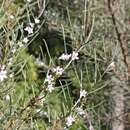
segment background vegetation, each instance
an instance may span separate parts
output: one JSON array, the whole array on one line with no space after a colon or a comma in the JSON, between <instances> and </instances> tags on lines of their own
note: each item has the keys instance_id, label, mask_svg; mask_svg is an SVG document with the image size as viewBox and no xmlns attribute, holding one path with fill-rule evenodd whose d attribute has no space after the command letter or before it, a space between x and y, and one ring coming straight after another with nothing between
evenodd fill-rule
<instances>
[{"instance_id":1,"label":"background vegetation","mask_svg":"<svg viewBox=\"0 0 130 130\"><path fill-rule=\"evenodd\" d=\"M127 71L127 67L123 67L125 60L124 54L122 50L126 47L129 50L128 46L122 47L122 43L129 43L129 25L130 11L127 0L123 9L125 12L124 19L121 20L117 15L112 15L114 14L110 5L114 6L114 2L110 0L106 1L102 0L23 0L1 0L0 3L0 79L0 129L3 130L80 130L124 130L125 125L122 129L113 127L112 122L116 122L118 118L123 116L123 124L129 124L129 120L125 119L127 115L129 101L127 99L127 104L123 110L123 114L118 110L118 114L114 115L113 112L116 113L114 104L121 99L119 98L114 99L112 95L123 95L123 105L125 102L126 98L124 95L129 95L128 86L128 78L129 71ZM123 94L113 89L116 83L120 87L115 89L118 90L123 87ZM63 54L69 57L68 60L62 59ZM117 32L123 30L125 25L125 31L121 31L121 35ZM118 10L119 5L113 7ZM126 77L122 78L122 72ZM121 62L124 57L124 63ZM48 85L52 85L49 89ZM120 0L115 2L117 4Z\"/></svg>"}]
</instances>

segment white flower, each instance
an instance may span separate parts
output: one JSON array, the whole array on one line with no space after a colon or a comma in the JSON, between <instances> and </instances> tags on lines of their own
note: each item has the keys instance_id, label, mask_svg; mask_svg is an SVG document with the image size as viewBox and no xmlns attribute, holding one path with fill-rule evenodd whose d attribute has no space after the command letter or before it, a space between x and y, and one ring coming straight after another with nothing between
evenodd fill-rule
<instances>
[{"instance_id":1,"label":"white flower","mask_svg":"<svg viewBox=\"0 0 130 130\"><path fill-rule=\"evenodd\" d=\"M80 93L80 98L85 97L87 93L85 90L81 90Z\"/></svg>"},{"instance_id":2,"label":"white flower","mask_svg":"<svg viewBox=\"0 0 130 130\"><path fill-rule=\"evenodd\" d=\"M32 34L33 32L33 28L28 26L25 28L23 29L29 33L27 34Z\"/></svg>"},{"instance_id":3,"label":"white flower","mask_svg":"<svg viewBox=\"0 0 130 130\"><path fill-rule=\"evenodd\" d=\"M44 102L46 99L45 100L45 95L41 94L43 95L39 95L38 98L39 101L40 99L40 102Z\"/></svg>"},{"instance_id":4,"label":"white flower","mask_svg":"<svg viewBox=\"0 0 130 130\"><path fill-rule=\"evenodd\" d=\"M10 19L14 19L14 16L12 15L10 15Z\"/></svg>"},{"instance_id":5,"label":"white flower","mask_svg":"<svg viewBox=\"0 0 130 130\"><path fill-rule=\"evenodd\" d=\"M39 24L40 22L41 21L37 18L34 19L34 20L36 24Z\"/></svg>"},{"instance_id":6,"label":"white flower","mask_svg":"<svg viewBox=\"0 0 130 130\"><path fill-rule=\"evenodd\" d=\"M70 59L71 55L72 54L64 54L64 53L58 58L61 60L66 60L66 61Z\"/></svg>"},{"instance_id":7,"label":"white flower","mask_svg":"<svg viewBox=\"0 0 130 130\"><path fill-rule=\"evenodd\" d=\"M27 43L29 41L27 37L26 36L23 40L24 43Z\"/></svg>"},{"instance_id":8,"label":"white flower","mask_svg":"<svg viewBox=\"0 0 130 130\"><path fill-rule=\"evenodd\" d=\"M29 23L29 25L33 28L34 27L34 23Z\"/></svg>"},{"instance_id":9,"label":"white flower","mask_svg":"<svg viewBox=\"0 0 130 130\"><path fill-rule=\"evenodd\" d=\"M10 74L9 76L11 79L14 75L15 74Z\"/></svg>"},{"instance_id":10,"label":"white flower","mask_svg":"<svg viewBox=\"0 0 130 130\"><path fill-rule=\"evenodd\" d=\"M92 127L92 123L91 125L90 123L89 130L94 130L93 125Z\"/></svg>"},{"instance_id":11,"label":"white flower","mask_svg":"<svg viewBox=\"0 0 130 130\"><path fill-rule=\"evenodd\" d=\"M6 95L5 98L8 102L10 99L10 95Z\"/></svg>"},{"instance_id":12,"label":"white flower","mask_svg":"<svg viewBox=\"0 0 130 130\"><path fill-rule=\"evenodd\" d=\"M11 51L13 54L16 52L16 48L12 48Z\"/></svg>"},{"instance_id":13,"label":"white flower","mask_svg":"<svg viewBox=\"0 0 130 130\"><path fill-rule=\"evenodd\" d=\"M18 42L18 46L21 47L25 46L23 45L22 42Z\"/></svg>"},{"instance_id":14,"label":"white flower","mask_svg":"<svg viewBox=\"0 0 130 130\"><path fill-rule=\"evenodd\" d=\"M79 59L78 54L77 52L73 51L72 54L72 60L78 60Z\"/></svg>"},{"instance_id":15,"label":"white flower","mask_svg":"<svg viewBox=\"0 0 130 130\"><path fill-rule=\"evenodd\" d=\"M1 70L4 70L5 69L5 65L2 65L1 68Z\"/></svg>"},{"instance_id":16,"label":"white flower","mask_svg":"<svg viewBox=\"0 0 130 130\"><path fill-rule=\"evenodd\" d=\"M0 81L2 81L7 78L7 71L2 69L0 71Z\"/></svg>"},{"instance_id":17,"label":"white flower","mask_svg":"<svg viewBox=\"0 0 130 130\"><path fill-rule=\"evenodd\" d=\"M73 122L75 122L75 120L71 115L67 117L67 121L66 124L68 127L72 125Z\"/></svg>"},{"instance_id":18,"label":"white flower","mask_svg":"<svg viewBox=\"0 0 130 130\"><path fill-rule=\"evenodd\" d=\"M33 0L27 0L27 2L31 2Z\"/></svg>"},{"instance_id":19,"label":"white flower","mask_svg":"<svg viewBox=\"0 0 130 130\"><path fill-rule=\"evenodd\" d=\"M44 65L44 61L43 63L38 57L36 60L36 64L39 66L43 66Z\"/></svg>"},{"instance_id":20,"label":"white flower","mask_svg":"<svg viewBox=\"0 0 130 130\"><path fill-rule=\"evenodd\" d=\"M57 66L57 67L52 69L52 72L57 73L55 74L59 76L62 75L62 74L64 70L64 69L59 66Z\"/></svg>"},{"instance_id":21,"label":"white flower","mask_svg":"<svg viewBox=\"0 0 130 130\"><path fill-rule=\"evenodd\" d=\"M54 86L54 79L52 75L47 75L46 80L45 78L45 83L47 83L47 88L46 89L51 93L54 89L53 84Z\"/></svg>"},{"instance_id":22,"label":"white flower","mask_svg":"<svg viewBox=\"0 0 130 130\"><path fill-rule=\"evenodd\" d=\"M12 65L13 61L13 58L9 58L11 59L8 59L8 65Z\"/></svg>"},{"instance_id":23,"label":"white flower","mask_svg":"<svg viewBox=\"0 0 130 130\"><path fill-rule=\"evenodd\" d=\"M77 107L76 110L79 115L85 115L85 113L83 109L79 107Z\"/></svg>"},{"instance_id":24,"label":"white flower","mask_svg":"<svg viewBox=\"0 0 130 130\"><path fill-rule=\"evenodd\" d=\"M41 109L36 109L36 111L37 113L41 112Z\"/></svg>"},{"instance_id":25,"label":"white flower","mask_svg":"<svg viewBox=\"0 0 130 130\"><path fill-rule=\"evenodd\" d=\"M52 84L54 80L53 76L51 75L47 75L45 80L45 84L47 81L48 84Z\"/></svg>"},{"instance_id":26,"label":"white flower","mask_svg":"<svg viewBox=\"0 0 130 130\"><path fill-rule=\"evenodd\" d=\"M53 84L48 84L47 86L47 90L51 93L54 89Z\"/></svg>"},{"instance_id":27,"label":"white flower","mask_svg":"<svg viewBox=\"0 0 130 130\"><path fill-rule=\"evenodd\" d=\"M115 62L111 62L109 66L107 67L113 70L116 68Z\"/></svg>"}]
</instances>

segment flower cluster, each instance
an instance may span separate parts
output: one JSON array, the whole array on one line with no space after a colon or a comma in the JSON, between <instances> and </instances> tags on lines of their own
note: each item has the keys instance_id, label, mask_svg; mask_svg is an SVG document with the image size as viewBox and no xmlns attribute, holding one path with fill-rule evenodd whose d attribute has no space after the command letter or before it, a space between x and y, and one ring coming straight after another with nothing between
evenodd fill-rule
<instances>
[{"instance_id":1,"label":"flower cluster","mask_svg":"<svg viewBox=\"0 0 130 130\"><path fill-rule=\"evenodd\" d=\"M70 115L70 117L69 115L66 119L66 123L67 127L69 127L75 122L75 118Z\"/></svg>"},{"instance_id":2,"label":"flower cluster","mask_svg":"<svg viewBox=\"0 0 130 130\"><path fill-rule=\"evenodd\" d=\"M29 22L31 23L27 24L29 25L25 27L24 30L25 31L29 33L27 34L33 34L34 30L34 28L35 24L39 24L40 22L41 21L37 18L34 18L34 23ZM24 43L27 43L29 41L27 37L26 36L23 40Z\"/></svg>"},{"instance_id":3,"label":"flower cluster","mask_svg":"<svg viewBox=\"0 0 130 130\"><path fill-rule=\"evenodd\" d=\"M47 85L47 90L51 93L54 89L55 80L53 75L50 74L46 76L45 82ZM54 68L52 68L51 72L52 70L53 74L55 74L57 76L61 76L64 70L64 69L59 66L58 66Z\"/></svg>"},{"instance_id":4,"label":"flower cluster","mask_svg":"<svg viewBox=\"0 0 130 130\"><path fill-rule=\"evenodd\" d=\"M71 54L65 54L63 53L59 58L60 60L64 60L68 61L71 57Z\"/></svg>"},{"instance_id":5,"label":"flower cluster","mask_svg":"<svg viewBox=\"0 0 130 130\"><path fill-rule=\"evenodd\" d=\"M54 81L54 77L51 75L47 75L45 81L46 84L47 82L47 90L51 93L54 89L54 83L55 85Z\"/></svg>"},{"instance_id":6,"label":"flower cluster","mask_svg":"<svg viewBox=\"0 0 130 130\"><path fill-rule=\"evenodd\" d=\"M67 60L71 59L72 61L77 60L79 59L78 54L78 52L73 51L72 54L64 54L64 53L58 58L61 60L69 61Z\"/></svg>"},{"instance_id":7,"label":"flower cluster","mask_svg":"<svg viewBox=\"0 0 130 130\"><path fill-rule=\"evenodd\" d=\"M57 76L61 76L63 73L64 69L59 66L58 66L54 68L52 68L52 72L56 74Z\"/></svg>"},{"instance_id":8,"label":"flower cluster","mask_svg":"<svg viewBox=\"0 0 130 130\"><path fill-rule=\"evenodd\" d=\"M78 114L82 116L85 115L85 111L80 107L78 107L75 109Z\"/></svg>"}]
</instances>

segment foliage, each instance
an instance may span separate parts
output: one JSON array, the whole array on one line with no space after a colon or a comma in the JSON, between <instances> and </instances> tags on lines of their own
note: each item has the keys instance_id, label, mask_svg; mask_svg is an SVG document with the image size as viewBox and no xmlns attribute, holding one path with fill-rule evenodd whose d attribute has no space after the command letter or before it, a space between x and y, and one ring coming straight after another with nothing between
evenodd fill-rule
<instances>
[{"instance_id":1,"label":"foliage","mask_svg":"<svg viewBox=\"0 0 130 130\"><path fill-rule=\"evenodd\" d=\"M109 86L109 80L106 80L107 76L106 74L110 72L111 68L110 64L114 58L111 54L111 48L110 50L111 43L115 36L112 32L113 27L112 26L108 16L105 3L101 0L100 1L74 0L75 1L67 0L36 0L38 1L30 0L10 0L12 1L4 0L1 2L0 15L0 53L1 71L7 71L4 73L0 74L4 79L1 79L0 92L0 129L11 130L19 129L22 130L67 130L108 130L107 113L108 109L107 98L106 94ZM67 55L70 54L71 56L69 60L60 60L59 58L63 53ZM67 119L70 115L72 118L69 123ZM78 54L73 61L74 53ZM57 74L56 66L60 67ZM30 32L32 28L34 32Z\"/></svg>"}]
</instances>

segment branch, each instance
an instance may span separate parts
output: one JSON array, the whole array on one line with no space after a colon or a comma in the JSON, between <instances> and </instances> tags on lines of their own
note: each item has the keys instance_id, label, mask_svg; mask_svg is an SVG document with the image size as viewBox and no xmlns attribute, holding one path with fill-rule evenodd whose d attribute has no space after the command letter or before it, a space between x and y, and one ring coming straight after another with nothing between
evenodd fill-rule
<instances>
[{"instance_id":1,"label":"branch","mask_svg":"<svg viewBox=\"0 0 130 130\"><path fill-rule=\"evenodd\" d=\"M128 77L130 80L130 64L128 58L128 48L126 44L126 42L125 44L121 37L121 34L118 28L115 16L112 9L111 4L111 0L108 0L108 8L111 15L112 20L114 28L115 28L116 36L117 34L117 39L120 44L121 49L123 57L123 59L124 63L127 68L128 73Z\"/></svg>"}]
</instances>

